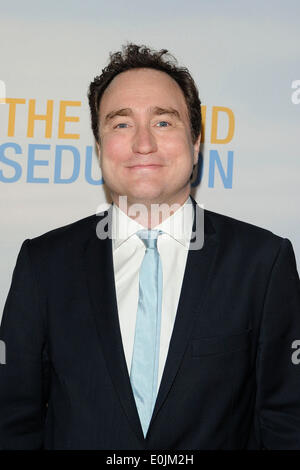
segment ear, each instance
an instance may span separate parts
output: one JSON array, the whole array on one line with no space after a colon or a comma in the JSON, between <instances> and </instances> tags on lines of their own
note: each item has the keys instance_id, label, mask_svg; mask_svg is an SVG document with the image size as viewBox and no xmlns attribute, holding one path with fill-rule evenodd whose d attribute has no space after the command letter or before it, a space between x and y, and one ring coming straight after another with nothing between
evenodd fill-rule
<instances>
[{"instance_id":1,"label":"ear","mask_svg":"<svg viewBox=\"0 0 300 470\"><path fill-rule=\"evenodd\" d=\"M96 142L97 154L98 159L100 164L101 164L101 148L100 143Z\"/></svg>"},{"instance_id":2,"label":"ear","mask_svg":"<svg viewBox=\"0 0 300 470\"><path fill-rule=\"evenodd\" d=\"M194 164L196 165L198 162L198 155L200 150L201 136L201 131L196 141L193 145L194 149Z\"/></svg>"}]
</instances>

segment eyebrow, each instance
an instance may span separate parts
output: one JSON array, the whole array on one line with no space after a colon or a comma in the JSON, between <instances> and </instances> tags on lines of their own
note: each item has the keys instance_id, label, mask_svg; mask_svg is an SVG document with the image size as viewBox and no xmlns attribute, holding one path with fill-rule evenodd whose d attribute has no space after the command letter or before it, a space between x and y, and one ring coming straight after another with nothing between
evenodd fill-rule
<instances>
[{"instance_id":1,"label":"eyebrow","mask_svg":"<svg viewBox=\"0 0 300 470\"><path fill-rule=\"evenodd\" d=\"M167 114L172 115L177 118L177 119L182 120L180 115L178 111L175 109L171 107L164 108L158 107L156 107L158 106L150 108L150 110L151 114L156 115L160 115ZM112 119L117 116L131 116L133 113L131 108L121 108L121 109L110 111L105 117L105 123L107 123Z\"/></svg>"}]
</instances>

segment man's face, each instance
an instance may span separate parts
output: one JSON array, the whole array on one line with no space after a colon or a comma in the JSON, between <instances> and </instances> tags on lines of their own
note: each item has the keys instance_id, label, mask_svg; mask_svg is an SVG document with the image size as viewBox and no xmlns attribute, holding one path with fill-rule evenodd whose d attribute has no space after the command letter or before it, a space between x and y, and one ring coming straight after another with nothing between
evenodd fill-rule
<instances>
[{"instance_id":1,"label":"man's face","mask_svg":"<svg viewBox=\"0 0 300 470\"><path fill-rule=\"evenodd\" d=\"M178 84L166 73L152 69L143 68L126 71L116 76L109 85L105 91L100 102L99 123L100 144L98 148L102 174L106 184L110 190L114 202L118 204L118 196L126 195L128 204L139 203L149 204L154 203L182 204L187 198L190 192L190 176L193 168L193 164L197 163L200 140L200 136L196 143L192 143L191 133L187 107L183 93Z\"/></svg>"}]
</instances>

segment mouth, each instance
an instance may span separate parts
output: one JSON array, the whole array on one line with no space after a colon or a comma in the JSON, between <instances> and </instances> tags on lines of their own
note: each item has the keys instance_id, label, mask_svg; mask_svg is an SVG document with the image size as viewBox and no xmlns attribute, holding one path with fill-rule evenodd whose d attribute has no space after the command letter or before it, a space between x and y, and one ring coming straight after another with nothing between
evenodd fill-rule
<instances>
[{"instance_id":1,"label":"mouth","mask_svg":"<svg viewBox=\"0 0 300 470\"><path fill-rule=\"evenodd\" d=\"M145 169L152 169L150 170L161 168L162 166L163 165L152 164L148 164L146 165L137 165L129 167L130 170Z\"/></svg>"}]
</instances>

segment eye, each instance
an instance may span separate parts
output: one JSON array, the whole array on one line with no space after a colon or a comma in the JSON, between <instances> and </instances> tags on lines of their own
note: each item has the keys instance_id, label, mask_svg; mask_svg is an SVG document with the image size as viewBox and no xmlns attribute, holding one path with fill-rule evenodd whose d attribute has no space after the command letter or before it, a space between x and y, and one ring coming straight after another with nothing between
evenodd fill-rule
<instances>
[{"instance_id":1,"label":"eye","mask_svg":"<svg viewBox=\"0 0 300 470\"><path fill-rule=\"evenodd\" d=\"M162 126L158 126L161 127L166 127L170 125L170 123L166 121L161 121L157 123L160 124L165 124Z\"/></svg>"},{"instance_id":2,"label":"eye","mask_svg":"<svg viewBox=\"0 0 300 470\"><path fill-rule=\"evenodd\" d=\"M115 126L113 127L116 128L125 128L125 126L129 125L125 123L120 123ZM123 127L118 127L121 126Z\"/></svg>"}]
</instances>

